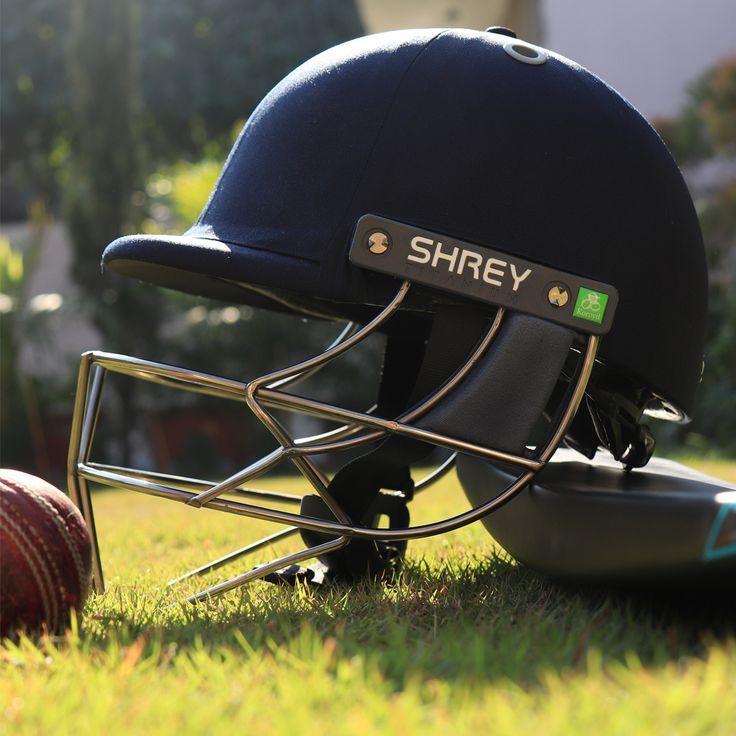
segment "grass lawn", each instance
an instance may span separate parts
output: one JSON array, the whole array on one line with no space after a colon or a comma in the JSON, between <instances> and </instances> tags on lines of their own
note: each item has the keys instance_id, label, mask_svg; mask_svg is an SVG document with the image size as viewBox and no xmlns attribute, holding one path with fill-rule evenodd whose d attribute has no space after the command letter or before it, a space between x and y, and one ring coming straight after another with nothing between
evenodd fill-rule
<instances>
[{"instance_id":1,"label":"grass lawn","mask_svg":"<svg viewBox=\"0 0 736 736\"><path fill-rule=\"evenodd\" d=\"M498 550L480 525L410 544L406 568L399 583L325 590L285 589L260 582L198 608L181 603L161 585L167 579L250 540L264 524L121 492L98 492L95 501L109 590L87 602L83 625L63 638L36 643L26 640L0 647L0 711L5 734L300 734L304 733L477 734L736 734L736 604L717 600L700 600L683 591L679 600L650 600L625 594L565 589L513 563ZM417 500L416 522L458 509L457 483L453 475ZM704 470L736 482L736 465L700 463Z\"/></svg>"}]
</instances>

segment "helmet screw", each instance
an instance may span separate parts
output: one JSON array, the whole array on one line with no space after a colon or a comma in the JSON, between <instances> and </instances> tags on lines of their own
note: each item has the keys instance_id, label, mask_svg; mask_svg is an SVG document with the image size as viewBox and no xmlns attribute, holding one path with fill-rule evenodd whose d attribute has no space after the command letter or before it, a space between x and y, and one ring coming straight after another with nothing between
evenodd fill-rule
<instances>
[{"instance_id":1,"label":"helmet screw","mask_svg":"<svg viewBox=\"0 0 736 736\"><path fill-rule=\"evenodd\" d=\"M566 305L569 300L569 290L564 284L556 284L549 289L547 297L550 304L558 308Z\"/></svg>"},{"instance_id":2,"label":"helmet screw","mask_svg":"<svg viewBox=\"0 0 736 736\"><path fill-rule=\"evenodd\" d=\"M388 251L391 245L391 241L389 235L382 231L374 231L368 236L367 243L368 250L375 255L381 255Z\"/></svg>"}]
</instances>

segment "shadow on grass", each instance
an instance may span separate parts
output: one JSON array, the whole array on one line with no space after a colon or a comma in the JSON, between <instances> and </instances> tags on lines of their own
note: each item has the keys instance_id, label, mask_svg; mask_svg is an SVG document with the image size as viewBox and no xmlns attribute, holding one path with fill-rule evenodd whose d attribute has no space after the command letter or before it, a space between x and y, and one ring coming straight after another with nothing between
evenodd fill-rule
<instances>
[{"instance_id":1,"label":"shadow on grass","mask_svg":"<svg viewBox=\"0 0 736 736\"><path fill-rule=\"evenodd\" d=\"M178 652L204 648L216 656L218 648L241 648L247 656L279 657L282 652L308 661L328 651L332 662L360 657L400 689L409 678L464 680L509 679L523 685L535 685L548 673L585 672L593 659L605 664L636 659L645 667L657 667L682 658L704 655L709 645L736 637L736 603L724 600L723 594L696 594L686 591L659 592L588 589L559 585L498 555L487 557L469 556L459 561L456 553L437 564L410 560L398 581L316 590L305 587L290 589L259 583L241 592L195 607L185 603L169 609L132 588L113 590L95 601L84 632L87 645L105 650L112 638L122 644L140 639L176 648Z\"/></svg>"}]
</instances>

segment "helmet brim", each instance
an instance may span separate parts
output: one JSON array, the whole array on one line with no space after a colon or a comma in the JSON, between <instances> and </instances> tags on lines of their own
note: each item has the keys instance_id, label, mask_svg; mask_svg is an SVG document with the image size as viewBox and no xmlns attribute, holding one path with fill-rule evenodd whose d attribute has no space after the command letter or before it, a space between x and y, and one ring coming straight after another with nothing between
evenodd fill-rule
<instances>
[{"instance_id":1,"label":"helmet brim","mask_svg":"<svg viewBox=\"0 0 736 736\"><path fill-rule=\"evenodd\" d=\"M108 271L173 290L232 303L238 303L284 312L303 313L313 311L299 301L280 297L279 292L284 289L288 292L296 283L318 279L319 265L262 249L186 233L180 236L170 235L132 235L118 238L106 247L102 256L102 269Z\"/></svg>"}]
</instances>

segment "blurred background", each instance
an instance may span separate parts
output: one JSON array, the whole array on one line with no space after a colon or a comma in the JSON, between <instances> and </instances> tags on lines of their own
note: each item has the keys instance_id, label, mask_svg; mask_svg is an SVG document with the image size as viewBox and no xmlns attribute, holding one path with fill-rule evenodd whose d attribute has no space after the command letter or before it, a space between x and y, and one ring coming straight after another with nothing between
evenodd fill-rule
<instances>
[{"instance_id":1,"label":"blurred background","mask_svg":"<svg viewBox=\"0 0 736 736\"><path fill-rule=\"evenodd\" d=\"M304 330L295 318L258 314L249 308L210 302L99 274L100 252L107 242L126 232L181 232L193 222L205 201L236 134L258 101L279 79L308 57L343 40L388 29L430 26L510 26L522 38L545 45L583 64L621 92L657 127L681 165L700 214L710 265L710 316L706 366L694 422L685 426L653 426L663 452L736 456L736 4L731 0L618 0L453 0L114 0L3 0L1 24L0 169L0 463L52 478L63 478L79 352L97 348L180 364L244 380L312 353L335 336L335 325L316 324ZM109 405L101 443L110 461L181 472L227 472L270 445L238 406L201 405L186 398L150 394L121 379L108 388ZM323 396L359 406L372 403L363 357L357 355L317 388Z\"/></svg>"}]
</instances>

